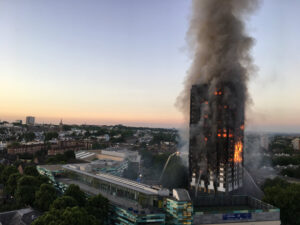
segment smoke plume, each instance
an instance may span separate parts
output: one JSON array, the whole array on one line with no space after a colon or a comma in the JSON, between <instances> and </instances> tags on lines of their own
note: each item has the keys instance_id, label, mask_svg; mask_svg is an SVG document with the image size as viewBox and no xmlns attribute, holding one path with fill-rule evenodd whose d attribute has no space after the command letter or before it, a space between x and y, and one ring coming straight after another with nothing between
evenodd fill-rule
<instances>
[{"instance_id":1,"label":"smoke plume","mask_svg":"<svg viewBox=\"0 0 300 225\"><path fill-rule=\"evenodd\" d=\"M246 102L247 98L247 82L254 68L249 51L253 44L253 39L246 34L244 21L251 12L256 8L258 0L192 0L192 15L189 29L187 33L187 40L190 50L192 58L192 63L184 83L184 89L177 100L177 105L184 115L189 115L190 92L192 85L199 84L209 84L212 93L217 88L220 83L230 83L230 89L235 90L232 95L228 94L227 98L233 105L240 105L240 102Z\"/></svg>"},{"instance_id":2,"label":"smoke plume","mask_svg":"<svg viewBox=\"0 0 300 225\"><path fill-rule=\"evenodd\" d=\"M208 113L215 108L213 103L215 102L214 95L215 91L221 87L226 94L223 98L223 105L227 105L234 113L235 121L239 121L244 120L244 115L245 105L248 99L247 83L250 76L255 70L251 60L250 50L253 44L254 40L246 34L244 22L249 14L257 7L258 0L192 0L192 12L189 29L186 36L192 59L192 63L189 69L184 84L184 89L178 97L176 103L177 107L182 111L187 122L189 118L190 100L191 86L198 84L206 84L209 88L209 94L208 98L209 102L213 104L207 111ZM215 121L211 121L211 125L215 124ZM233 123L232 126L237 126Z\"/></svg>"},{"instance_id":3,"label":"smoke plume","mask_svg":"<svg viewBox=\"0 0 300 225\"><path fill-rule=\"evenodd\" d=\"M248 95L247 84L250 76L255 70L250 53L250 50L254 42L253 38L247 35L245 25L245 21L250 14L256 9L259 0L192 0L192 12L189 29L187 33L187 41L189 46L192 59L192 63L189 69L184 84L184 89L178 97L176 103L178 107L184 114L187 121L189 120L190 110L193 115L193 121L190 121L189 138L193 144L193 149L189 157L189 163L193 163L193 167L190 166L190 174L195 174L196 180L196 191L202 176L208 185L208 175L209 171L217 171L221 164L228 163L243 163L242 154L244 130L245 105L249 99ZM237 158L228 158L229 154L226 148L232 151L231 143L234 143L234 153L241 152L233 155ZM191 93L194 97L192 106L190 105L191 101ZM199 88L191 88L196 84ZM219 137L227 138L222 141ZM197 115L201 110L201 116ZM216 181L217 177L212 178Z\"/></svg>"}]
</instances>

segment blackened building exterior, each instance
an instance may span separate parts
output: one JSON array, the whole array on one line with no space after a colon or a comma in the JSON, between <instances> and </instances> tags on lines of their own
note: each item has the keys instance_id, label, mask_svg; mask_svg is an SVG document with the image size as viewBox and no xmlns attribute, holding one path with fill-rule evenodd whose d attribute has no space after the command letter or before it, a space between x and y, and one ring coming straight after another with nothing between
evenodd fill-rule
<instances>
[{"instance_id":1,"label":"blackened building exterior","mask_svg":"<svg viewBox=\"0 0 300 225\"><path fill-rule=\"evenodd\" d=\"M231 192L240 188L243 184L243 148L244 126L244 104L237 105L238 101L230 99L233 94L226 84L217 86L219 88L213 88L204 84L202 85L195 85L191 87L190 110L190 131L189 154L189 173L190 189L195 191L195 193L199 193Z\"/></svg>"}]
</instances>

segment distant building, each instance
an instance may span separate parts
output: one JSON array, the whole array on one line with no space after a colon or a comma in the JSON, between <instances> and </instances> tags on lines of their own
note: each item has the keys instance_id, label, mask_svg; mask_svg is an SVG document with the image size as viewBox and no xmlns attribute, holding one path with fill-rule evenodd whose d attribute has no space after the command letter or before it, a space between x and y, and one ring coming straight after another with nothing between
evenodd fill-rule
<instances>
[{"instance_id":1,"label":"distant building","mask_svg":"<svg viewBox=\"0 0 300 225\"><path fill-rule=\"evenodd\" d=\"M108 142L110 140L110 136L107 134L103 134L105 135L99 136L98 135L97 140L100 141Z\"/></svg>"},{"instance_id":2,"label":"distant building","mask_svg":"<svg viewBox=\"0 0 300 225\"><path fill-rule=\"evenodd\" d=\"M296 150L300 150L300 138L296 138L292 140L293 149Z\"/></svg>"},{"instance_id":3,"label":"distant building","mask_svg":"<svg viewBox=\"0 0 300 225\"><path fill-rule=\"evenodd\" d=\"M261 135L260 139L261 147L267 150L269 149L269 139L268 135Z\"/></svg>"},{"instance_id":4,"label":"distant building","mask_svg":"<svg viewBox=\"0 0 300 225\"><path fill-rule=\"evenodd\" d=\"M26 125L34 125L35 123L35 117L31 116L27 116L26 119Z\"/></svg>"},{"instance_id":5,"label":"distant building","mask_svg":"<svg viewBox=\"0 0 300 225\"><path fill-rule=\"evenodd\" d=\"M0 141L0 151L4 150L7 146L7 143L5 142Z\"/></svg>"},{"instance_id":6,"label":"distant building","mask_svg":"<svg viewBox=\"0 0 300 225\"><path fill-rule=\"evenodd\" d=\"M88 143L81 141L56 141L54 142L50 142L50 146L46 146L43 142L32 142L21 145L8 147L7 153L12 155L17 154L22 154L26 153L33 154L41 150L48 149L48 155L53 155L62 154L67 151L76 151L89 148L89 143Z\"/></svg>"},{"instance_id":7,"label":"distant building","mask_svg":"<svg viewBox=\"0 0 300 225\"><path fill-rule=\"evenodd\" d=\"M62 131L63 131L63 123L62 118L59 124L59 130Z\"/></svg>"},{"instance_id":8,"label":"distant building","mask_svg":"<svg viewBox=\"0 0 300 225\"><path fill-rule=\"evenodd\" d=\"M22 124L22 120L16 120L15 123L18 124Z\"/></svg>"}]
</instances>

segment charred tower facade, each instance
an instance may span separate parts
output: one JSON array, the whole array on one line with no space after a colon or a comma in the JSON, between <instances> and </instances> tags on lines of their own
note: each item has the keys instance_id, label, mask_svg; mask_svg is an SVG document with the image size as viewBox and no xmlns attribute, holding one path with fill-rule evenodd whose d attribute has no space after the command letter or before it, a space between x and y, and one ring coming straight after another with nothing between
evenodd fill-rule
<instances>
[{"instance_id":1,"label":"charred tower facade","mask_svg":"<svg viewBox=\"0 0 300 225\"><path fill-rule=\"evenodd\" d=\"M190 189L199 193L231 192L240 188L243 184L243 150L244 128L244 101L236 101L238 97L239 92L233 84L226 82L213 85L206 84L193 85L191 89L190 102L190 130L189 153L189 175Z\"/></svg>"}]
</instances>

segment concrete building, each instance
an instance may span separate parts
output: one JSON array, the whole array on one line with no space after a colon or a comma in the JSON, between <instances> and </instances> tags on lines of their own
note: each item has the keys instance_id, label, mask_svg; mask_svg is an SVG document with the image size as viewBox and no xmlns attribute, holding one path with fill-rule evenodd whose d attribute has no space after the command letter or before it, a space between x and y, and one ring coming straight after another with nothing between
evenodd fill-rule
<instances>
[{"instance_id":1,"label":"concrete building","mask_svg":"<svg viewBox=\"0 0 300 225\"><path fill-rule=\"evenodd\" d=\"M296 138L292 140L293 149L296 150L300 150L300 138Z\"/></svg>"},{"instance_id":2,"label":"concrete building","mask_svg":"<svg viewBox=\"0 0 300 225\"><path fill-rule=\"evenodd\" d=\"M243 155L244 127L244 112L241 107L232 106L232 104L226 104L226 89L218 88L212 94L209 85L194 85L191 90L190 111L190 130L189 153L189 173L190 189L196 192L208 193L221 192L231 192L240 188L243 186L243 169L244 159Z\"/></svg>"},{"instance_id":3,"label":"concrete building","mask_svg":"<svg viewBox=\"0 0 300 225\"><path fill-rule=\"evenodd\" d=\"M35 117L31 116L27 116L26 119L26 125L34 125L35 123Z\"/></svg>"},{"instance_id":4,"label":"concrete building","mask_svg":"<svg viewBox=\"0 0 300 225\"><path fill-rule=\"evenodd\" d=\"M89 150L79 151L75 153L76 159L84 160L88 162L91 162L89 166L91 166L93 170L100 172L108 173L114 175L118 176L122 176L125 169L127 169L130 163L131 168L138 171L140 167L141 157L138 152L134 151L130 151L126 149L120 149L118 150Z\"/></svg>"}]
</instances>

